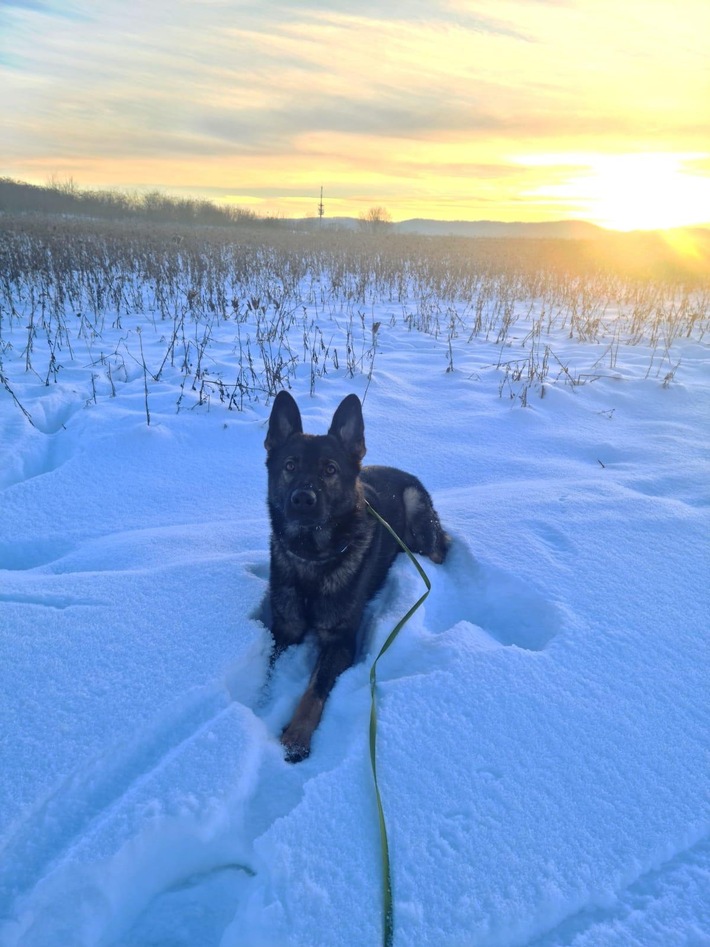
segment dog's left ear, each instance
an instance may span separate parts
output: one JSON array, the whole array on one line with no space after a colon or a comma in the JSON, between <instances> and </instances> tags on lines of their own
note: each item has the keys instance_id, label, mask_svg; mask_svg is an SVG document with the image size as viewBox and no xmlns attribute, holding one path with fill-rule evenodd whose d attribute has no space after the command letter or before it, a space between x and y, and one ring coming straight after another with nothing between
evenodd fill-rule
<instances>
[{"instance_id":1,"label":"dog's left ear","mask_svg":"<svg viewBox=\"0 0 710 947\"><path fill-rule=\"evenodd\" d=\"M276 395L270 416L268 432L264 443L265 449L269 452L283 445L292 434L302 434L302 422L298 407L292 396L287 391L283 390Z\"/></svg>"},{"instance_id":2,"label":"dog's left ear","mask_svg":"<svg viewBox=\"0 0 710 947\"><path fill-rule=\"evenodd\" d=\"M336 437L342 444L347 453L354 457L359 464L366 452L364 433L364 424L360 400L354 393L344 399L336 410L328 434Z\"/></svg>"}]
</instances>

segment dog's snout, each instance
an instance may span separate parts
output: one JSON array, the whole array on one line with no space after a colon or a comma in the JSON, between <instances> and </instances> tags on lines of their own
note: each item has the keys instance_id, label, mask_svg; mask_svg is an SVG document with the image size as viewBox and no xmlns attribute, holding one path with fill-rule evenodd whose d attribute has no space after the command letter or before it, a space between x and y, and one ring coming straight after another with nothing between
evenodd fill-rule
<instances>
[{"instance_id":1,"label":"dog's snout","mask_svg":"<svg viewBox=\"0 0 710 947\"><path fill-rule=\"evenodd\" d=\"M300 488L293 491L290 498L291 505L294 510L301 512L309 512L313 510L317 503L317 496L314 490L305 488Z\"/></svg>"}]
</instances>

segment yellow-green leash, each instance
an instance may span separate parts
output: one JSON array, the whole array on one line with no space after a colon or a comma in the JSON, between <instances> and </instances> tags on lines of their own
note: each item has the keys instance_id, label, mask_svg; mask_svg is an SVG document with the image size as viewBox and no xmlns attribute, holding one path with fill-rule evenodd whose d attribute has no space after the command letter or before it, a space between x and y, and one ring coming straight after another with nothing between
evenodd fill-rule
<instances>
[{"instance_id":1,"label":"yellow-green leash","mask_svg":"<svg viewBox=\"0 0 710 947\"><path fill-rule=\"evenodd\" d=\"M378 816L381 845L383 876L383 947L392 947L394 931L392 884L387 831L377 776L376 742L377 736L376 677L376 669L378 661L390 647L401 630L427 597L431 589L430 580L418 561L403 541L386 521L366 501L366 507L369 513L388 531L414 564L426 586L425 592L393 629L384 643L373 663L370 670L371 710L370 717L370 755Z\"/></svg>"}]
</instances>

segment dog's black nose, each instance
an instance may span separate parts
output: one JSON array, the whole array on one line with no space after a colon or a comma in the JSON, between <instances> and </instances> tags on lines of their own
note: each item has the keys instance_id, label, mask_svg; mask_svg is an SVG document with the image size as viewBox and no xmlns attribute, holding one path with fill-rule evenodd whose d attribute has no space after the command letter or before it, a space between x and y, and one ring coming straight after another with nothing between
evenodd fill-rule
<instances>
[{"instance_id":1,"label":"dog's black nose","mask_svg":"<svg viewBox=\"0 0 710 947\"><path fill-rule=\"evenodd\" d=\"M311 511L316 506L317 500L317 494L311 489L300 488L293 491L290 498L291 505L296 511L303 512Z\"/></svg>"}]
</instances>

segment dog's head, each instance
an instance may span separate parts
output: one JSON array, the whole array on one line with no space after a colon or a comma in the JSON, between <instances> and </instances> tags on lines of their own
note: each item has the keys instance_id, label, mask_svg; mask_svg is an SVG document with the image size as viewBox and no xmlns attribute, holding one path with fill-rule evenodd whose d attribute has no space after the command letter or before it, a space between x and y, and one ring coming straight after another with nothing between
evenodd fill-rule
<instances>
[{"instance_id":1,"label":"dog's head","mask_svg":"<svg viewBox=\"0 0 710 947\"><path fill-rule=\"evenodd\" d=\"M295 528L314 527L321 528L352 511L359 499L358 476L362 459L366 451L361 403L355 394L347 395L335 412L327 435L304 434L299 409L293 397L287 391L281 391L274 401L265 443L269 476L269 504L279 517Z\"/></svg>"}]
</instances>

